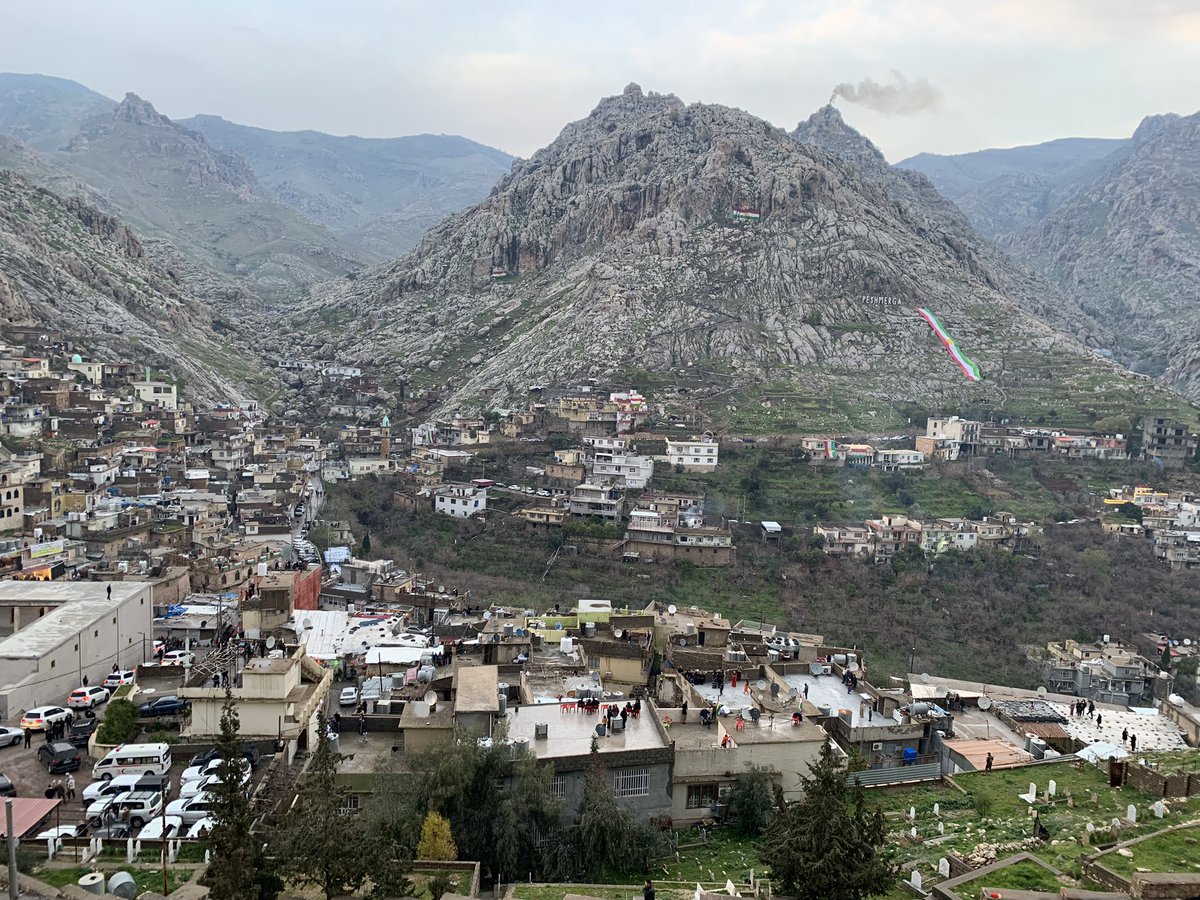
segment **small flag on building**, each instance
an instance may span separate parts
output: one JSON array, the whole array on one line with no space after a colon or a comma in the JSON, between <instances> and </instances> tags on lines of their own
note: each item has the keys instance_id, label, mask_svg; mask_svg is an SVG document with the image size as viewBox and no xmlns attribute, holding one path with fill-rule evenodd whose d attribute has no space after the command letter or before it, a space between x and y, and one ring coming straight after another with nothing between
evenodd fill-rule
<instances>
[{"instance_id":1,"label":"small flag on building","mask_svg":"<svg viewBox=\"0 0 1200 900\"><path fill-rule=\"evenodd\" d=\"M732 213L734 217L751 220L758 220L761 216L761 212L757 209L746 207L734 207Z\"/></svg>"}]
</instances>

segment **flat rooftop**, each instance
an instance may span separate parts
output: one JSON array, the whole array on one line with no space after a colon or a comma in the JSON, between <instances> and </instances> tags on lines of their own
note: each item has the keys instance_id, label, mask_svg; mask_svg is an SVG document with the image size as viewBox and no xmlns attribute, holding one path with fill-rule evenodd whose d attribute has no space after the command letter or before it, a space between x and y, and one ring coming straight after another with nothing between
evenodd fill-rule
<instances>
[{"instance_id":1,"label":"flat rooftop","mask_svg":"<svg viewBox=\"0 0 1200 900\"><path fill-rule=\"evenodd\" d=\"M371 775L390 769L395 758L402 755L400 748L402 744L399 733L368 732L364 740L353 727L354 721L346 717L343 721L343 730L339 736L338 751L342 756L338 764L338 772L344 774L360 774Z\"/></svg>"},{"instance_id":2,"label":"flat rooftop","mask_svg":"<svg viewBox=\"0 0 1200 900\"><path fill-rule=\"evenodd\" d=\"M697 711L689 710L687 723L682 722L679 708L659 709L660 717L669 716L673 721L668 730L668 736L680 750L705 750L718 748L723 733L728 733L736 746L744 746L775 743L792 743L810 741L823 742L827 737L826 731L809 718L798 725L793 725L790 714L775 714L773 722L769 713L763 713L757 722L745 717L743 731L736 730L737 716L733 715L718 718L717 723L706 727L701 725Z\"/></svg>"},{"instance_id":3,"label":"flat rooftop","mask_svg":"<svg viewBox=\"0 0 1200 900\"><path fill-rule=\"evenodd\" d=\"M460 664L455 670L455 709L461 713L499 713L499 704L498 687L499 683L498 666L464 666Z\"/></svg>"},{"instance_id":4,"label":"flat rooftop","mask_svg":"<svg viewBox=\"0 0 1200 900\"><path fill-rule=\"evenodd\" d=\"M851 727L874 725L896 724L879 713L874 713L867 695L857 692L849 692L838 677L830 675L815 676L810 674L790 674L783 677L783 681L798 691L798 697L804 697L806 686L808 690L807 702L817 707L829 707L835 717L842 710L848 710L851 714ZM868 708L863 710L864 701Z\"/></svg>"},{"instance_id":5,"label":"flat rooftop","mask_svg":"<svg viewBox=\"0 0 1200 900\"><path fill-rule=\"evenodd\" d=\"M605 721L599 714L589 715L579 710L563 712L561 704L554 703L512 708L507 712L508 737L513 740L527 740L531 749L540 760L588 755L597 725ZM624 731L598 738L600 752L661 749L667 746L656 719L656 712L650 703L643 701L640 718L629 717ZM539 723L547 723L548 733L546 738L535 738L535 726Z\"/></svg>"},{"instance_id":6,"label":"flat rooftop","mask_svg":"<svg viewBox=\"0 0 1200 900\"><path fill-rule=\"evenodd\" d=\"M1122 732L1126 730L1137 738L1137 752L1150 751L1182 750L1188 748L1180 730L1175 724L1152 708L1140 708L1126 709L1095 707L1102 721L1099 727L1093 718L1087 715L1076 717L1071 715L1067 704L1051 703L1052 707L1068 720L1063 727L1071 737L1089 744L1101 741L1115 745L1128 747L1121 739Z\"/></svg>"},{"instance_id":7,"label":"flat rooftop","mask_svg":"<svg viewBox=\"0 0 1200 900\"><path fill-rule=\"evenodd\" d=\"M4 581L0 584L0 606L52 606L56 608L0 641L0 657L15 659L41 659L70 638L151 588L151 583L138 581L100 582L46 582ZM151 606L148 602L144 609L146 625L150 624ZM111 599L106 591L112 586Z\"/></svg>"}]
</instances>

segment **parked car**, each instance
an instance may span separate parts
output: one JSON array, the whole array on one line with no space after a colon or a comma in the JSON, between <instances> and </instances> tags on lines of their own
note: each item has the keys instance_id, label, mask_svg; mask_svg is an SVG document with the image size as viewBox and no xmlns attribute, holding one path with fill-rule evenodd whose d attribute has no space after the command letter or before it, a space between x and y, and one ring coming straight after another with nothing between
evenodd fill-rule
<instances>
[{"instance_id":1,"label":"parked car","mask_svg":"<svg viewBox=\"0 0 1200 900\"><path fill-rule=\"evenodd\" d=\"M21 729L4 726L0 726L0 746L18 746L23 740L23 734Z\"/></svg>"},{"instance_id":2,"label":"parked car","mask_svg":"<svg viewBox=\"0 0 1200 900\"><path fill-rule=\"evenodd\" d=\"M220 784L220 776L216 773L200 779L182 781L179 790L179 798L186 798L215 790ZM250 775L249 771L243 771L242 783L243 789L250 785Z\"/></svg>"},{"instance_id":3,"label":"parked car","mask_svg":"<svg viewBox=\"0 0 1200 900\"><path fill-rule=\"evenodd\" d=\"M120 822L115 822L111 825L105 826L94 826L90 828L89 836L106 840L125 840L132 836L133 829L128 823Z\"/></svg>"},{"instance_id":4,"label":"parked car","mask_svg":"<svg viewBox=\"0 0 1200 900\"><path fill-rule=\"evenodd\" d=\"M60 839L73 838L79 836L85 827L84 823L75 824L60 825L40 833L36 835L35 840L42 841L46 841L52 839Z\"/></svg>"},{"instance_id":5,"label":"parked car","mask_svg":"<svg viewBox=\"0 0 1200 900\"><path fill-rule=\"evenodd\" d=\"M513 484L508 486L508 490L516 492L522 492L522 486L517 484Z\"/></svg>"},{"instance_id":6,"label":"parked car","mask_svg":"<svg viewBox=\"0 0 1200 900\"><path fill-rule=\"evenodd\" d=\"M211 831L215 824L215 819L209 816L206 816L187 827L186 835L188 838L195 839L204 837Z\"/></svg>"},{"instance_id":7,"label":"parked car","mask_svg":"<svg viewBox=\"0 0 1200 900\"><path fill-rule=\"evenodd\" d=\"M339 698L339 705L344 707L357 705L359 697L356 687L346 687L341 690Z\"/></svg>"},{"instance_id":8,"label":"parked car","mask_svg":"<svg viewBox=\"0 0 1200 900\"><path fill-rule=\"evenodd\" d=\"M83 717L73 722L66 736L66 740L75 746L81 748L87 746L91 736L97 729L99 720L94 717L89 718Z\"/></svg>"},{"instance_id":9,"label":"parked car","mask_svg":"<svg viewBox=\"0 0 1200 900\"><path fill-rule=\"evenodd\" d=\"M104 797L112 796L133 790L143 775L118 775L108 780L99 780L92 783L83 789L81 796L84 803L91 804Z\"/></svg>"},{"instance_id":10,"label":"parked car","mask_svg":"<svg viewBox=\"0 0 1200 900\"><path fill-rule=\"evenodd\" d=\"M0 773L0 796L7 797L17 797L17 792L15 786L9 778Z\"/></svg>"},{"instance_id":11,"label":"parked car","mask_svg":"<svg viewBox=\"0 0 1200 900\"><path fill-rule=\"evenodd\" d=\"M131 670L129 671L121 671L110 673L102 682L103 686L110 689L114 689L121 686L134 684L136 680L136 672Z\"/></svg>"},{"instance_id":12,"label":"parked car","mask_svg":"<svg viewBox=\"0 0 1200 900\"><path fill-rule=\"evenodd\" d=\"M26 711L20 722L20 728L35 731L44 731L47 726L67 719L70 714L69 710L60 706L44 706L30 709Z\"/></svg>"},{"instance_id":13,"label":"parked car","mask_svg":"<svg viewBox=\"0 0 1200 900\"><path fill-rule=\"evenodd\" d=\"M190 704L174 695L166 695L153 701L139 706L139 716L144 717L160 717L181 714L189 708Z\"/></svg>"},{"instance_id":14,"label":"parked car","mask_svg":"<svg viewBox=\"0 0 1200 900\"><path fill-rule=\"evenodd\" d=\"M148 821L138 834L136 838L140 841L148 840L153 841L159 841L177 836L184 826L183 820L180 816L167 815L165 816L158 816Z\"/></svg>"},{"instance_id":15,"label":"parked car","mask_svg":"<svg viewBox=\"0 0 1200 900\"><path fill-rule=\"evenodd\" d=\"M186 768L181 777L181 783L200 780L218 774L222 760L217 758L200 765ZM243 759L240 764L244 773L249 774L250 768L250 763Z\"/></svg>"},{"instance_id":16,"label":"parked car","mask_svg":"<svg viewBox=\"0 0 1200 900\"><path fill-rule=\"evenodd\" d=\"M141 828L149 821L161 815L164 800L161 793L154 791L143 791L135 790L118 796L114 799L113 808L117 815L119 820L127 821L135 828Z\"/></svg>"},{"instance_id":17,"label":"parked car","mask_svg":"<svg viewBox=\"0 0 1200 900\"><path fill-rule=\"evenodd\" d=\"M107 701L110 696L109 690L101 686L80 687L71 693L67 701L67 706L73 709L92 709L96 706Z\"/></svg>"},{"instance_id":18,"label":"parked car","mask_svg":"<svg viewBox=\"0 0 1200 900\"><path fill-rule=\"evenodd\" d=\"M189 651L181 650L173 650L163 654L162 661L162 665L167 666L190 666L194 664L195 660L195 654Z\"/></svg>"},{"instance_id":19,"label":"parked car","mask_svg":"<svg viewBox=\"0 0 1200 900\"><path fill-rule=\"evenodd\" d=\"M167 807L166 812L167 816L178 816L188 825L194 824L207 817L212 813L216 805L215 799L209 794L199 794L192 797L172 801Z\"/></svg>"},{"instance_id":20,"label":"parked car","mask_svg":"<svg viewBox=\"0 0 1200 900\"><path fill-rule=\"evenodd\" d=\"M82 761L79 748L67 741L57 741L50 743L42 743L38 748L37 757L50 773L62 773L79 770Z\"/></svg>"},{"instance_id":21,"label":"parked car","mask_svg":"<svg viewBox=\"0 0 1200 900\"><path fill-rule=\"evenodd\" d=\"M211 761L223 758L220 748L214 747L207 751L194 755L189 762L188 767L201 766ZM242 756L253 768L257 767L260 756L258 748L251 744L242 744Z\"/></svg>"}]
</instances>

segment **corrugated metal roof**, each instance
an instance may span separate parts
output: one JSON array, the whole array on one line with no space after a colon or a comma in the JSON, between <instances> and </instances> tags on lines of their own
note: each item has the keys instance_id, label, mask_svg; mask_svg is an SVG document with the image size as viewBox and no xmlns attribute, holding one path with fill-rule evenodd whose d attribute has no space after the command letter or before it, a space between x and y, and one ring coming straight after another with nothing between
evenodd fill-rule
<instances>
[{"instance_id":1,"label":"corrugated metal roof","mask_svg":"<svg viewBox=\"0 0 1200 900\"><path fill-rule=\"evenodd\" d=\"M1051 722L1018 722L1019 730L1023 733L1027 733L1045 739L1066 739L1070 736L1060 724Z\"/></svg>"},{"instance_id":2,"label":"corrugated metal roof","mask_svg":"<svg viewBox=\"0 0 1200 900\"><path fill-rule=\"evenodd\" d=\"M18 838L22 838L39 826L53 811L61 803L59 799L31 798L18 798L5 799L5 803L11 802L13 814L13 830ZM7 818L4 810L0 808L0 837L7 837Z\"/></svg>"}]
</instances>

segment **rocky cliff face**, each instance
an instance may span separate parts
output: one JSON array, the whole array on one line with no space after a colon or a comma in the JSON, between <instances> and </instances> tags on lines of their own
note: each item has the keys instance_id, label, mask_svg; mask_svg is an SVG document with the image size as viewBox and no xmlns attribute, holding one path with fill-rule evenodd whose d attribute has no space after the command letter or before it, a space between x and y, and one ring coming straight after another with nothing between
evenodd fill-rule
<instances>
[{"instance_id":1,"label":"rocky cliff face","mask_svg":"<svg viewBox=\"0 0 1200 900\"><path fill-rule=\"evenodd\" d=\"M843 397L862 405L971 399L1001 405L1045 378L1047 362L1106 381L1121 382L1121 374L1025 310L1014 297L1023 280L981 252L968 225L921 177L896 175L871 146L827 109L798 138L740 110L684 102L629 86L621 96L607 98L585 119L569 124L552 144L516 165L484 202L432 229L408 258L313 290L311 347L332 356L385 363L421 384L446 387L452 406L513 399L530 383L629 373L670 382L683 367L698 367L719 377L723 404L772 384L811 397ZM914 312L917 305L933 308L989 377L982 385L967 383ZM362 326L331 338L316 328L317 312L357 315ZM828 150L813 134L836 137L843 151Z\"/></svg>"},{"instance_id":2,"label":"rocky cliff face","mask_svg":"<svg viewBox=\"0 0 1200 900\"><path fill-rule=\"evenodd\" d=\"M138 359L185 377L189 395L207 401L246 396L237 376L224 361L248 356L246 349L217 338L210 308L219 298L216 293L230 289L214 279L194 279L186 269L168 266L155 248L146 246L127 225L78 199L64 199L11 173L0 171L0 324L42 324L79 341L95 356Z\"/></svg>"},{"instance_id":3,"label":"rocky cliff face","mask_svg":"<svg viewBox=\"0 0 1200 900\"><path fill-rule=\"evenodd\" d=\"M1111 156L1097 176L1076 188L1038 226L1014 241L1014 252L1057 281L1093 317L1112 326L1111 350L1117 359L1186 392L1193 400L1200 399L1195 347L1200 337L1200 158L1200 113L1189 116L1154 116L1143 121L1127 146Z\"/></svg>"},{"instance_id":4,"label":"rocky cliff face","mask_svg":"<svg viewBox=\"0 0 1200 900\"><path fill-rule=\"evenodd\" d=\"M34 74L0 73L0 132L40 151L55 151L65 145L77 132L82 122L94 116L110 112L117 105L114 101L70 80Z\"/></svg>"}]
</instances>

